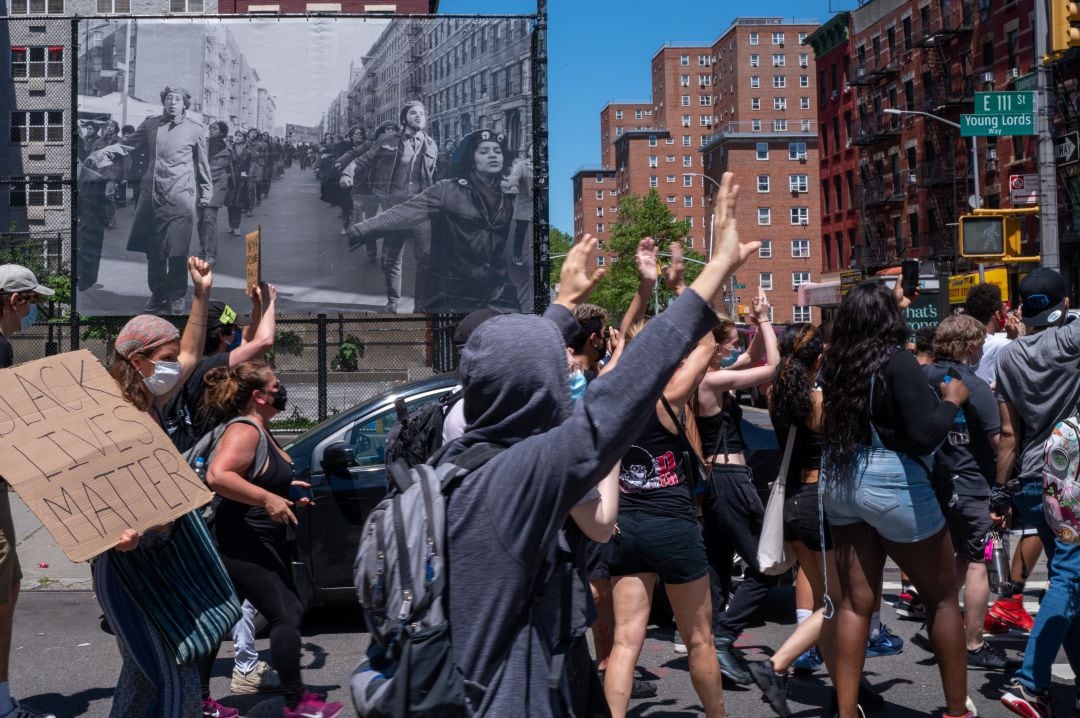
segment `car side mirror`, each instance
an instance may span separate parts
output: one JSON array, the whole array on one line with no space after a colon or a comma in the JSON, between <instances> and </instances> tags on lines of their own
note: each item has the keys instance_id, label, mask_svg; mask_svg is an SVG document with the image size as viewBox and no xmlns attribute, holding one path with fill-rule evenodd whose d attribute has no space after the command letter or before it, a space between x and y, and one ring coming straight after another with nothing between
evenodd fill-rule
<instances>
[{"instance_id":1,"label":"car side mirror","mask_svg":"<svg viewBox=\"0 0 1080 718\"><path fill-rule=\"evenodd\" d=\"M338 473L347 470L354 462L354 451L352 446L345 442L335 442L327 446L324 451L321 466L326 474Z\"/></svg>"}]
</instances>

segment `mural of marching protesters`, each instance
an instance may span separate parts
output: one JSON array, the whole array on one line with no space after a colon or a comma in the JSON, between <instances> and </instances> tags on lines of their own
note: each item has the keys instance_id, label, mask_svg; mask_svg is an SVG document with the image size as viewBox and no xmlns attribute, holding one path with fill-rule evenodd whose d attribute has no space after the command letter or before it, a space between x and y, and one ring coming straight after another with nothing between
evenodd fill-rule
<instances>
[{"instance_id":1,"label":"mural of marching protesters","mask_svg":"<svg viewBox=\"0 0 1080 718\"><path fill-rule=\"evenodd\" d=\"M185 258L195 254L214 264L216 297L242 305L246 278L245 234L261 229L263 279L277 284L279 310L290 313L366 312L467 312L486 306L513 311L533 310L532 23L531 18L246 18L81 20L77 70L79 133L77 268L78 309L83 315L186 314L192 301Z\"/></svg>"}]
</instances>

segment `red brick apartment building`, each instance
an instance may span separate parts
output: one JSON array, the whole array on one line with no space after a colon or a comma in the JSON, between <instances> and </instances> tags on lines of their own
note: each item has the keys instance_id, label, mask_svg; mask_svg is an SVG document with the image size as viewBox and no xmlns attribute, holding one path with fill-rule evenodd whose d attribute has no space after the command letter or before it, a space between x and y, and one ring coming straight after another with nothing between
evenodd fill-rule
<instances>
[{"instance_id":1,"label":"red brick apartment building","mask_svg":"<svg viewBox=\"0 0 1080 718\"><path fill-rule=\"evenodd\" d=\"M816 73L812 50L802 43L819 26L813 21L775 18L737 18L713 45L714 133L702 138L701 154L706 174L718 182L724 171L734 171L740 185L737 219L741 237L763 242L759 253L741 268L728 298L729 311L742 316L760 285L766 291L774 308L774 320L779 323L819 321L811 305L798 303L798 285L820 280L821 262ZM714 194L711 182L702 198L704 215L709 215Z\"/></svg>"},{"instance_id":2,"label":"red brick apartment building","mask_svg":"<svg viewBox=\"0 0 1080 718\"><path fill-rule=\"evenodd\" d=\"M286 13L333 12L352 14L436 14L438 9L438 0L401 0L382 2L375 0L341 0L329 1L307 0L219 0L219 14L242 14L252 12Z\"/></svg>"}]
</instances>

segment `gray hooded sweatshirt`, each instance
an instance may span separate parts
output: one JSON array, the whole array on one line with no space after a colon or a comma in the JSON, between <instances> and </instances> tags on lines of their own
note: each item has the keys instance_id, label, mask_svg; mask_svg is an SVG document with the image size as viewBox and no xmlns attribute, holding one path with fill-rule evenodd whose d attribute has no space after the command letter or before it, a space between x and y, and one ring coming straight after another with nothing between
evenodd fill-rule
<instances>
[{"instance_id":1,"label":"gray hooded sweatshirt","mask_svg":"<svg viewBox=\"0 0 1080 718\"><path fill-rule=\"evenodd\" d=\"M547 687L561 591L545 590L536 601L538 576L570 511L626 451L644 417L653 409L677 364L718 321L714 310L689 289L668 310L651 321L625 350L616 368L591 383L584 398L571 408L563 338L558 327L575 320L563 307L553 306L544 316L512 315L492 318L474 332L462 352L460 368L467 426L465 435L448 450L448 458L465 447L486 441L510 447L464 479L452 495L448 505L449 570L448 597L454 655L470 686L470 697L480 716L544 718L563 715L568 682L563 674L558 697Z\"/></svg>"}]
</instances>

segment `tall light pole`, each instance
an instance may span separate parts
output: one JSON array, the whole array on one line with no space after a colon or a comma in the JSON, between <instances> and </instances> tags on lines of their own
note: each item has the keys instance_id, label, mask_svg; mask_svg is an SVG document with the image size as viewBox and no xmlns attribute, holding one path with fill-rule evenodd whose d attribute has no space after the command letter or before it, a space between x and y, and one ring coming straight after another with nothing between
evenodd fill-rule
<instances>
[{"instance_id":1,"label":"tall light pole","mask_svg":"<svg viewBox=\"0 0 1080 718\"><path fill-rule=\"evenodd\" d=\"M971 136L971 143L973 182L973 193L975 209L981 208L982 203L980 185L980 175L977 148L977 136ZM918 115L948 125L958 130L962 129L960 124L936 115L927 112L892 108L885 108L882 113L894 115ZM985 265L981 261L978 265L980 283L985 281Z\"/></svg>"},{"instance_id":2,"label":"tall light pole","mask_svg":"<svg viewBox=\"0 0 1080 718\"><path fill-rule=\"evenodd\" d=\"M728 307L728 315L733 318L735 313L735 301L734 296L736 280L736 275L732 274L730 277L729 299L727 303ZM714 237L713 238L714 223L710 217L709 224L709 233L707 255L707 260L711 261L712 257ZM716 180L709 176L702 173L688 172L683 175L699 177L712 183L719 193L720 185Z\"/></svg>"}]
</instances>

